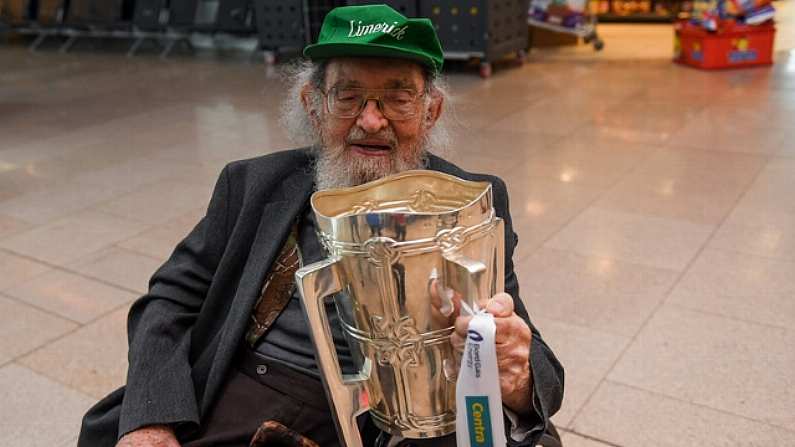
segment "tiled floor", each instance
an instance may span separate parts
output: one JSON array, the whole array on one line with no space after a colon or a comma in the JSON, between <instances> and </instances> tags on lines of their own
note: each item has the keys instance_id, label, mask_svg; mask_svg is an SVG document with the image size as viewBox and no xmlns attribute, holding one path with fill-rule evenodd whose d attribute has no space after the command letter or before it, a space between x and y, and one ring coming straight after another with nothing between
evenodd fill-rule
<instances>
[{"instance_id":1,"label":"tiled floor","mask_svg":"<svg viewBox=\"0 0 795 447\"><path fill-rule=\"evenodd\" d=\"M565 405L556 418L567 446L795 446L795 158L795 68L793 8L782 8L777 61L774 67L740 71L700 72L669 63L669 27L602 27L608 49L599 56L586 47L535 53L523 68L499 68L489 81L460 70L450 76L455 143L452 158L465 167L497 173L508 182L520 245L516 258L524 298L533 318L568 369ZM130 60L115 52L27 53L21 45L0 45L0 414L0 446L73 446L81 414L97 399L123 382L126 368L125 314L132 300L146 289L147 278L201 215L217 173L227 161L290 147L276 119L285 88L273 71L237 60L178 57L166 62L145 56Z\"/></svg>"}]
</instances>

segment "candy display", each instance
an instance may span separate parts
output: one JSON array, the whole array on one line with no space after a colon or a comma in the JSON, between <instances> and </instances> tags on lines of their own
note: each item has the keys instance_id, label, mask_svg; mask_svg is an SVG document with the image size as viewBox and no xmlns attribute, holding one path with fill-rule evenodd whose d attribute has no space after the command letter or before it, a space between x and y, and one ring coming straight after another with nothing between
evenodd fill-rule
<instances>
[{"instance_id":1,"label":"candy display","mask_svg":"<svg viewBox=\"0 0 795 447\"><path fill-rule=\"evenodd\" d=\"M730 28L737 24L754 26L761 25L773 20L775 12L770 0L694 0L693 8L690 22L712 32L716 32L723 28Z\"/></svg>"},{"instance_id":2,"label":"candy display","mask_svg":"<svg viewBox=\"0 0 795 447\"><path fill-rule=\"evenodd\" d=\"M775 10L772 5L766 5L762 7L751 11L745 14L744 19L744 23L750 25L758 25L764 23L773 19L775 14Z\"/></svg>"},{"instance_id":3,"label":"candy display","mask_svg":"<svg viewBox=\"0 0 795 447\"><path fill-rule=\"evenodd\" d=\"M771 0L725 0L722 5L723 11L727 16L738 17L743 16L754 11L765 7L771 5Z\"/></svg>"},{"instance_id":4,"label":"candy display","mask_svg":"<svg viewBox=\"0 0 795 447\"><path fill-rule=\"evenodd\" d=\"M585 21L585 15L587 4L586 0L532 0L530 7L530 17L536 20L566 27L573 28L583 24Z\"/></svg>"},{"instance_id":5,"label":"candy display","mask_svg":"<svg viewBox=\"0 0 795 447\"><path fill-rule=\"evenodd\" d=\"M719 14L720 8L720 4L719 0L694 0L693 5L691 23L698 25L709 31L717 31L718 25L720 18Z\"/></svg>"},{"instance_id":6,"label":"candy display","mask_svg":"<svg viewBox=\"0 0 795 447\"><path fill-rule=\"evenodd\" d=\"M598 15L599 21L610 22L656 22L665 23L670 21L677 17L680 12L690 12L692 9L690 5L692 0L589 0L590 6L590 11Z\"/></svg>"},{"instance_id":7,"label":"candy display","mask_svg":"<svg viewBox=\"0 0 795 447\"><path fill-rule=\"evenodd\" d=\"M555 33L571 35L581 39L587 44L592 44L595 51L602 51L605 42L599 37L596 28L597 21L594 12L594 5L593 0L532 0L530 4L528 22L534 28L541 29Z\"/></svg>"}]
</instances>

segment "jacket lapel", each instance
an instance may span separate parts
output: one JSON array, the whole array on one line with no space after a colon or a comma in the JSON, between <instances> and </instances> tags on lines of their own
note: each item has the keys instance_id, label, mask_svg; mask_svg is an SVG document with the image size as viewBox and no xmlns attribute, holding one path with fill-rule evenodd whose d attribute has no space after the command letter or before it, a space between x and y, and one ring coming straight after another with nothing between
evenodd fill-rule
<instances>
[{"instance_id":1,"label":"jacket lapel","mask_svg":"<svg viewBox=\"0 0 795 447\"><path fill-rule=\"evenodd\" d=\"M276 257L296 218L303 209L313 190L313 181L312 174L305 170L299 168L294 174L286 178L272 196L277 198L264 205L254 240L227 318L221 332L217 352L208 377L207 390L218 390L240 344L248 323L248 319L259 295L262 284L270 266ZM215 397L206 392L202 404L202 409L206 411Z\"/></svg>"},{"instance_id":2,"label":"jacket lapel","mask_svg":"<svg viewBox=\"0 0 795 447\"><path fill-rule=\"evenodd\" d=\"M454 175L458 174L460 176L456 171L456 167L448 162L437 156L433 154L429 154L428 158L428 162L427 169L444 173Z\"/></svg>"}]
</instances>

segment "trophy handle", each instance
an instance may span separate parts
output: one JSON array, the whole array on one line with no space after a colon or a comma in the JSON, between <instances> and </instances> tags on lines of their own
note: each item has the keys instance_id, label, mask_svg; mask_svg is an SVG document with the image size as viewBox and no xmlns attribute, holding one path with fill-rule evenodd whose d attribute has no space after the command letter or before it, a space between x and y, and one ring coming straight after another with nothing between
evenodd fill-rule
<instances>
[{"instance_id":1,"label":"trophy handle","mask_svg":"<svg viewBox=\"0 0 795 447\"><path fill-rule=\"evenodd\" d=\"M453 289L460 293L464 302L474 308L473 303L477 303L482 308L490 297L487 270L487 266L483 263L464 256L456 252L444 254L445 261L444 265L446 282L445 286Z\"/></svg>"},{"instance_id":2,"label":"trophy handle","mask_svg":"<svg viewBox=\"0 0 795 447\"><path fill-rule=\"evenodd\" d=\"M325 306L325 298L341 291L343 287L340 271L340 257L333 257L301 268L295 274L301 300L309 325L312 340L316 349L317 361L333 414L342 447L362 447L363 443L355 418L369 408L369 397L364 383L369 377L372 365L368 358L358 374L342 376Z\"/></svg>"},{"instance_id":3,"label":"trophy handle","mask_svg":"<svg viewBox=\"0 0 795 447\"><path fill-rule=\"evenodd\" d=\"M490 276L488 266L482 262L470 258L464 255L459 250L443 252L446 286L452 288L460 293L465 301L471 306L476 302L482 309L488 300L496 294L504 292L504 221L498 217L490 234L494 238L493 249L493 258L489 261L493 263Z\"/></svg>"}]
</instances>

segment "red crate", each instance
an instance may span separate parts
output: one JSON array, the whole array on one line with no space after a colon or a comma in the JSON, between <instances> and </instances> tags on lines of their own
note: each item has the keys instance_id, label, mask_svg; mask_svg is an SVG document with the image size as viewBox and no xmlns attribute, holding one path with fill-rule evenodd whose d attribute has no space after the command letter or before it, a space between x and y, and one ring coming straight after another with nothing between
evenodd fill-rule
<instances>
[{"instance_id":1,"label":"red crate","mask_svg":"<svg viewBox=\"0 0 795 447\"><path fill-rule=\"evenodd\" d=\"M739 25L735 24L723 27L716 32L708 32L699 26L684 22L675 24L675 36L674 61L680 63L704 69L715 69L730 68L772 64L775 29L774 24L755 26Z\"/></svg>"}]
</instances>

